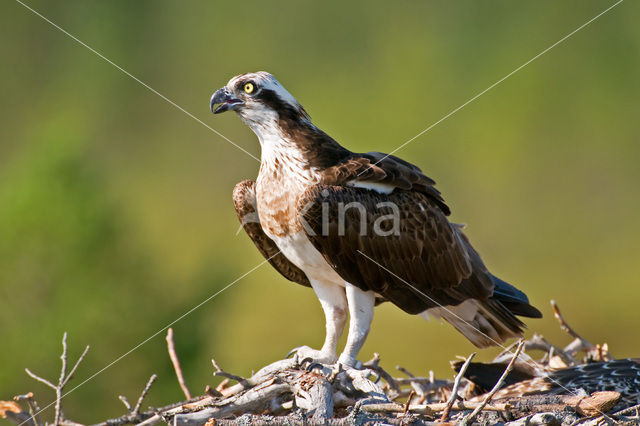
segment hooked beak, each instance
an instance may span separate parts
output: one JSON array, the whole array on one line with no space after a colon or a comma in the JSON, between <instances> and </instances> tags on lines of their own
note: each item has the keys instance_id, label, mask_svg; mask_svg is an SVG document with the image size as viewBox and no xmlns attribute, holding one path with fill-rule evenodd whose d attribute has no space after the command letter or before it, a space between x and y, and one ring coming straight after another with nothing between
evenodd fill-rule
<instances>
[{"instance_id":1,"label":"hooked beak","mask_svg":"<svg viewBox=\"0 0 640 426\"><path fill-rule=\"evenodd\" d=\"M234 109L238 106L242 105L244 102L236 97L225 87L217 90L212 96L210 101L210 105L211 111L215 114L221 113L230 110ZM214 106L218 104L220 105L214 109Z\"/></svg>"}]
</instances>

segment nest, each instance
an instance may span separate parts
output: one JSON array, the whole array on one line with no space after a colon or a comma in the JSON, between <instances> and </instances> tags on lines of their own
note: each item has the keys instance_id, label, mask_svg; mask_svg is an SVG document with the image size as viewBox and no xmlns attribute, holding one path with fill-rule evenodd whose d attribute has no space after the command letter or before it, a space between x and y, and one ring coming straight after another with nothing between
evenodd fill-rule
<instances>
[{"instance_id":1,"label":"nest","mask_svg":"<svg viewBox=\"0 0 640 426\"><path fill-rule=\"evenodd\" d=\"M324 425L413 424L506 424L510 425L563 424L640 424L640 365L633 360L613 360L606 344L594 345L584 339L568 325L557 306L551 302L560 327L574 339L564 349L554 345L539 335L520 341L508 348L491 363L472 363L474 355L451 363L458 372L454 381L437 379L432 372L426 377L418 377L400 366L394 374L382 368L379 354L357 368L317 363L311 359L288 358L271 363L247 378L223 371L213 359L214 375L225 378L216 388L207 387L203 395L193 398L184 380L173 342L173 332L169 328L167 336L168 352L186 400L163 407L140 410L156 376L151 377L134 406L120 396L128 412L124 415L99 423L95 426L119 426L129 424L148 426L163 422L176 426L241 424L248 425L271 425L320 424ZM0 401L0 415L22 426L80 425L64 417L61 407L64 387L71 379L89 347L68 372L66 333L63 339L62 370L58 382L51 382L27 370L30 376L56 391L55 410L52 423L42 422L40 409L32 393L16 396L13 401ZM543 356L535 360L527 352L542 352Z\"/></svg>"}]
</instances>

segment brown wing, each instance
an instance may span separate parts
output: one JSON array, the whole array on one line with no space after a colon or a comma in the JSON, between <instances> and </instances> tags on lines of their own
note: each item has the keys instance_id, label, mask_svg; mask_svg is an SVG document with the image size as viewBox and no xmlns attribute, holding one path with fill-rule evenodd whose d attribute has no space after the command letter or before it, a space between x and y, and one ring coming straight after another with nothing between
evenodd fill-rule
<instances>
[{"instance_id":1,"label":"brown wing","mask_svg":"<svg viewBox=\"0 0 640 426\"><path fill-rule=\"evenodd\" d=\"M306 224L307 232L311 241L343 279L365 290L373 290L405 311L414 314L439 305L457 305L469 298L486 299L493 294L493 283L482 262L473 249L469 249L460 228L448 221L439 201L422 192L395 189L391 194L380 194L372 190L340 186L318 185L307 190L299 200L299 209Z\"/></svg>"},{"instance_id":2,"label":"brown wing","mask_svg":"<svg viewBox=\"0 0 640 426\"><path fill-rule=\"evenodd\" d=\"M234 204L238 218L246 232L252 240L260 252L279 273L289 280L310 287L310 284L304 272L288 260L279 250L277 246L264 232L261 226L258 215L256 206L255 187L255 181L250 180L246 180L239 183L234 187L233 196Z\"/></svg>"},{"instance_id":3,"label":"brown wing","mask_svg":"<svg viewBox=\"0 0 640 426\"><path fill-rule=\"evenodd\" d=\"M335 165L324 170L321 183L328 185L338 185L343 186L354 180L364 182L388 184L404 190L410 190L419 192L425 195L446 215L450 215L450 210L444 201L439 191L434 187L435 183L432 179L423 174L420 168L395 156L376 152L370 152L361 154L350 154Z\"/></svg>"}]
</instances>

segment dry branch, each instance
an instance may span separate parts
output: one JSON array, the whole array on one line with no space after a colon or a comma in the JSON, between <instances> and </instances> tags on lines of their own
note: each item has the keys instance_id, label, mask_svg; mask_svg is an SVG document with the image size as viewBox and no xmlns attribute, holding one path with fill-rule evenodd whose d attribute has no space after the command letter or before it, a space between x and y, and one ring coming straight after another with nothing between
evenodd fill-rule
<instances>
[{"instance_id":1,"label":"dry branch","mask_svg":"<svg viewBox=\"0 0 640 426\"><path fill-rule=\"evenodd\" d=\"M450 397L440 419L441 423L442 422L446 421L449 415L452 406L455 401L459 398L458 391L459 386L462 379L471 361L475 357L476 353L474 352L467 358L455 378L453 386Z\"/></svg>"},{"instance_id":2,"label":"dry branch","mask_svg":"<svg viewBox=\"0 0 640 426\"><path fill-rule=\"evenodd\" d=\"M134 416L138 415L142 404L144 399L148 393L151 387L157 378L157 374L153 374L148 381L145 387L141 393L134 408L131 411Z\"/></svg>"},{"instance_id":3,"label":"dry branch","mask_svg":"<svg viewBox=\"0 0 640 426\"><path fill-rule=\"evenodd\" d=\"M191 394L185 382L179 360L175 350L175 346L173 338L173 330L170 326L167 331L166 341L169 355L173 366L180 386L186 398L189 400L191 399Z\"/></svg>"},{"instance_id":4,"label":"dry branch","mask_svg":"<svg viewBox=\"0 0 640 426\"><path fill-rule=\"evenodd\" d=\"M520 353L524 345L524 340L521 340L518 345L516 350L512 358L499 380L483 400L481 404L473 410L471 414L463 419L461 423L462 425L466 425L472 422L475 418L490 401L497 391L502 387L507 376L512 369L514 364Z\"/></svg>"},{"instance_id":5,"label":"dry branch","mask_svg":"<svg viewBox=\"0 0 640 426\"><path fill-rule=\"evenodd\" d=\"M33 392L29 392L23 395L18 395L14 397L14 400L19 402L22 401L27 401L29 408L29 412L33 425L37 426L41 426L43 425L42 421L39 416L39 408L37 403L34 398Z\"/></svg>"},{"instance_id":6,"label":"dry branch","mask_svg":"<svg viewBox=\"0 0 640 426\"><path fill-rule=\"evenodd\" d=\"M67 331L63 335L62 342L63 350L60 358L62 363L60 376L57 385L35 374L28 369L24 369L29 376L51 388L55 391L56 395L54 421L54 425L61 425L63 417L61 406L62 395L64 388L74 375L78 367L86 355L90 347L87 345L85 349L74 365L69 373L67 373Z\"/></svg>"},{"instance_id":7,"label":"dry branch","mask_svg":"<svg viewBox=\"0 0 640 426\"><path fill-rule=\"evenodd\" d=\"M227 379L235 381L239 383L243 382L245 380L243 377L239 376L226 372L220 368L218 364L216 362L212 357L211 362L213 366L216 370L213 374L215 375L213 376L219 376L227 378Z\"/></svg>"}]
</instances>

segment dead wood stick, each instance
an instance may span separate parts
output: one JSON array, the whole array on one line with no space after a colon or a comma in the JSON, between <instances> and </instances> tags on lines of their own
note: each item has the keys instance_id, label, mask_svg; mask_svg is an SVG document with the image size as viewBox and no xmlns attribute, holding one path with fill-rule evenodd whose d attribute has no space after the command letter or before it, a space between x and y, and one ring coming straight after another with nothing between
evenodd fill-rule
<instances>
[{"instance_id":1,"label":"dead wood stick","mask_svg":"<svg viewBox=\"0 0 640 426\"><path fill-rule=\"evenodd\" d=\"M317 376L313 385L308 391L310 403L313 410L312 419L328 419L333 417L334 409L334 404L332 386L330 382L323 376Z\"/></svg>"},{"instance_id":2,"label":"dead wood stick","mask_svg":"<svg viewBox=\"0 0 640 426\"><path fill-rule=\"evenodd\" d=\"M153 374L148 381L145 387L141 393L139 397L135 406L131 412L135 418L138 414L144 399L149 391L152 385L155 381L157 379L157 375Z\"/></svg>"},{"instance_id":3,"label":"dead wood stick","mask_svg":"<svg viewBox=\"0 0 640 426\"><path fill-rule=\"evenodd\" d=\"M80 364L84 359L90 347L91 346L87 345L84 350L83 352L74 365L71 370L67 375L62 384L61 383L62 388L69 382L75 373L77 369Z\"/></svg>"},{"instance_id":4,"label":"dead wood stick","mask_svg":"<svg viewBox=\"0 0 640 426\"><path fill-rule=\"evenodd\" d=\"M131 413L121 416L117 418L112 418L99 423L92 425L95 426L119 426L133 424L137 426L143 422L158 414L170 409L175 408L176 403L172 405L154 410L154 411L145 412L139 413L136 417ZM159 419L162 421L162 418Z\"/></svg>"},{"instance_id":5,"label":"dead wood stick","mask_svg":"<svg viewBox=\"0 0 640 426\"><path fill-rule=\"evenodd\" d=\"M192 413L184 413L181 408L176 408L174 420L176 425L184 426L189 425L201 425L211 418L223 418L228 416L248 413L253 412L261 412L264 408L271 400L284 394L293 392L292 387L288 384L274 384L258 389L252 389L236 398L231 402L226 404L213 407L209 407ZM171 411L163 413L169 417L173 415Z\"/></svg>"},{"instance_id":6,"label":"dead wood stick","mask_svg":"<svg viewBox=\"0 0 640 426\"><path fill-rule=\"evenodd\" d=\"M118 396L118 397L120 401L124 404L128 411L131 412L133 409L125 396L121 395Z\"/></svg>"},{"instance_id":7,"label":"dead wood stick","mask_svg":"<svg viewBox=\"0 0 640 426\"><path fill-rule=\"evenodd\" d=\"M579 348L583 348L587 350L592 350L596 348L595 346L583 338L576 332L572 329L566 321L561 313L557 303L553 300L550 301L555 317L559 324L561 329L579 341L579 345L576 346ZM573 349L573 353L576 353L580 350L576 348L577 349Z\"/></svg>"},{"instance_id":8,"label":"dead wood stick","mask_svg":"<svg viewBox=\"0 0 640 426\"><path fill-rule=\"evenodd\" d=\"M639 409L640 409L640 404L625 408L613 414L612 416L619 416L636 411Z\"/></svg>"},{"instance_id":9,"label":"dead wood stick","mask_svg":"<svg viewBox=\"0 0 640 426\"><path fill-rule=\"evenodd\" d=\"M445 422L448 417L452 406L458 397L458 389L462 379L471 361L475 357L476 353L474 352L467 358L455 378L453 386L449 400L447 402L446 407L440 419L441 422Z\"/></svg>"},{"instance_id":10,"label":"dead wood stick","mask_svg":"<svg viewBox=\"0 0 640 426\"><path fill-rule=\"evenodd\" d=\"M580 363L573 356L562 349L554 345L549 342L542 336L538 334L534 333L531 339L528 339L525 343L524 351L533 350L540 350L545 351L549 354L558 355L567 366L574 366Z\"/></svg>"},{"instance_id":11,"label":"dead wood stick","mask_svg":"<svg viewBox=\"0 0 640 426\"><path fill-rule=\"evenodd\" d=\"M249 426L350 426L354 425L354 421L352 417L347 416L342 418L337 418L316 420L302 417L298 415L278 416L273 417L269 416L265 417L260 415L253 415L247 414L242 417L242 425ZM378 420L376 424L380 424L396 426L406 426L408 422L404 419L385 418L382 424L378 418L365 423L371 424ZM238 419L215 419L215 426L238 426ZM432 425L428 422L416 421L411 423L415 425ZM213 426L213 421L208 424Z\"/></svg>"},{"instance_id":12,"label":"dead wood stick","mask_svg":"<svg viewBox=\"0 0 640 426\"><path fill-rule=\"evenodd\" d=\"M471 414L467 416L462 420L461 425L465 426L466 425L472 422L475 418L491 400L497 391L502 387L507 376L511 370L523 347L525 342L521 339L513 356L502 375L498 381L494 386L490 392L488 393L479 406L474 409Z\"/></svg>"},{"instance_id":13,"label":"dead wood stick","mask_svg":"<svg viewBox=\"0 0 640 426\"><path fill-rule=\"evenodd\" d=\"M415 393L414 389L413 391L412 389L411 392L410 392L405 405L402 416L403 418L407 416L407 412L408 412L411 401Z\"/></svg>"},{"instance_id":14,"label":"dead wood stick","mask_svg":"<svg viewBox=\"0 0 640 426\"><path fill-rule=\"evenodd\" d=\"M605 412L613 408L620 398L620 393L611 391L603 391L584 396L566 395L528 395L499 400L493 404L507 403L510 406L509 411L513 416L519 417L534 413L547 412L560 412L568 408L577 412L581 415L587 416L592 414L600 416L600 412Z\"/></svg>"},{"instance_id":15,"label":"dead wood stick","mask_svg":"<svg viewBox=\"0 0 640 426\"><path fill-rule=\"evenodd\" d=\"M184 380L183 374L180 365L178 357L176 353L175 348L173 337L173 330L170 326L167 331L166 341L169 355L172 363L180 386L186 398L189 400L191 399L191 394Z\"/></svg>"},{"instance_id":16,"label":"dead wood stick","mask_svg":"<svg viewBox=\"0 0 640 426\"><path fill-rule=\"evenodd\" d=\"M401 366L397 365L396 368L399 371L403 373L409 377L410 378L414 378L415 376L414 374L407 369Z\"/></svg>"},{"instance_id":17,"label":"dead wood stick","mask_svg":"<svg viewBox=\"0 0 640 426\"><path fill-rule=\"evenodd\" d=\"M397 369L409 377L403 378L397 378L393 379L395 388L399 396L407 395L398 387L403 384L409 384L412 388L419 396L423 397L429 392L444 387L449 386L450 382L441 380L437 381L435 379L423 377L417 377L409 370L401 366L396 366Z\"/></svg>"},{"instance_id":18,"label":"dead wood stick","mask_svg":"<svg viewBox=\"0 0 640 426\"><path fill-rule=\"evenodd\" d=\"M163 419L162 415L158 414L154 414L154 415L143 421L137 424L137 426L150 426L154 425L163 421Z\"/></svg>"},{"instance_id":19,"label":"dead wood stick","mask_svg":"<svg viewBox=\"0 0 640 426\"><path fill-rule=\"evenodd\" d=\"M277 361L264 367L247 379L243 379L238 376L242 380L238 383L232 386L219 390L223 395L228 397L239 393L245 390L253 387L268 379L276 372L296 368L299 362L291 358Z\"/></svg>"},{"instance_id":20,"label":"dead wood stick","mask_svg":"<svg viewBox=\"0 0 640 426\"><path fill-rule=\"evenodd\" d=\"M64 332L62 340L62 345L63 349L60 358L62 363L60 376L57 385L33 373L28 368L24 369L29 376L51 388L55 391L56 395L54 421L54 425L61 425L62 419L61 401L64 388L73 376L81 362L82 362L90 347L88 345L67 375L67 332Z\"/></svg>"},{"instance_id":21,"label":"dead wood stick","mask_svg":"<svg viewBox=\"0 0 640 426\"><path fill-rule=\"evenodd\" d=\"M374 356L371 360L364 364L364 367L368 368L372 370L376 373L383 379L386 381L390 388L397 392L400 392L400 388L397 379L395 379L385 370L379 365L380 357L378 353L374 353Z\"/></svg>"},{"instance_id":22,"label":"dead wood stick","mask_svg":"<svg viewBox=\"0 0 640 426\"><path fill-rule=\"evenodd\" d=\"M215 360L212 357L211 362L213 366L216 370L213 374L216 376L226 377L224 378L228 379L233 380L239 383L240 383L246 380L243 377L226 372L219 367Z\"/></svg>"},{"instance_id":23,"label":"dead wood stick","mask_svg":"<svg viewBox=\"0 0 640 426\"><path fill-rule=\"evenodd\" d=\"M223 395L223 391L226 387L230 380L227 378L226 378L223 380L216 386L215 391L219 393L221 394L219 395Z\"/></svg>"},{"instance_id":24,"label":"dead wood stick","mask_svg":"<svg viewBox=\"0 0 640 426\"><path fill-rule=\"evenodd\" d=\"M373 404L365 404L361 406L361 410L374 413L402 413L406 407L402 404L394 403L375 403ZM435 412L441 412L447 407L447 403L433 403L429 404L420 404L410 405L408 411L423 414L431 414ZM451 408L451 411L473 410L479 406L482 402L463 401L458 399ZM511 405L507 403L497 403L493 404L487 404L484 409L487 411L504 411L511 408Z\"/></svg>"},{"instance_id":25,"label":"dead wood stick","mask_svg":"<svg viewBox=\"0 0 640 426\"><path fill-rule=\"evenodd\" d=\"M32 372L27 368L25 368L26 373L31 377L36 380L55 390L56 389L56 385L55 385L49 381L39 376L38 376Z\"/></svg>"},{"instance_id":26,"label":"dead wood stick","mask_svg":"<svg viewBox=\"0 0 640 426\"><path fill-rule=\"evenodd\" d=\"M39 410L38 405L34 398L33 392L28 392L27 394L14 396L14 401L24 401L26 400L29 407L29 412L32 421L35 426L42 426L42 422L38 414Z\"/></svg>"},{"instance_id":27,"label":"dead wood stick","mask_svg":"<svg viewBox=\"0 0 640 426\"><path fill-rule=\"evenodd\" d=\"M406 378L396 378L394 379L397 385L410 385L413 383L417 383L424 386L436 388L443 387L452 386L453 382L449 380L437 379L433 379L425 377L410 377Z\"/></svg>"}]
</instances>

